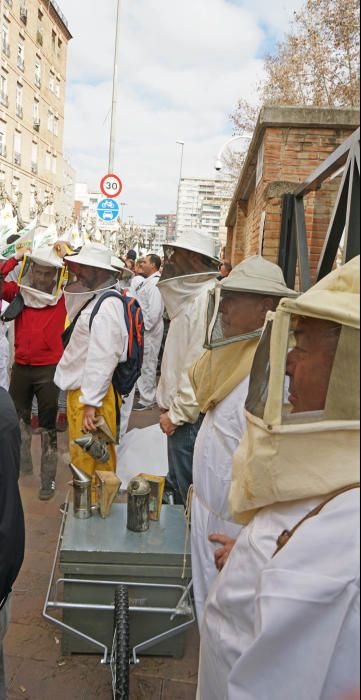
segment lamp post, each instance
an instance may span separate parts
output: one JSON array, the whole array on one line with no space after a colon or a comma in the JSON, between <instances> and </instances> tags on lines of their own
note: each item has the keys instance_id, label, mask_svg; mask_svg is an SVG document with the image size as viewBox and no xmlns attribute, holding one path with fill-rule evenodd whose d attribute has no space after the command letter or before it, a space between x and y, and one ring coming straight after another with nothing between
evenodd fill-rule
<instances>
[{"instance_id":1,"label":"lamp post","mask_svg":"<svg viewBox=\"0 0 361 700\"><path fill-rule=\"evenodd\" d=\"M120 203L121 211L121 223L123 223L124 210L124 207L128 206L127 205L127 203L126 202L122 202Z\"/></svg>"},{"instance_id":2,"label":"lamp post","mask_svg":"<svg viewBox=\"0 0 361 700\"><path fill-rule=\"evenodd\" d=\"M225 143L224 143L219 152L217 158L215 162L214 167L216 171L220 171L222 169L223 165L222 156L225 149L231 144L238 140L246 140L250 141L252 139L252 135L250 134L242 134L244 135L239 135L231 138Z\"/></svg>"},{"instance_id":3,"label":"lamp post","mask_svg":"<svg viewBox=\"0 0 361 700\"><path fill-rule=\"evenodd\" d=\"M178 190L177 199L176 220L175 233L176 237L176 239L178 234L179 212L180 190L181 184L183 165L184 148L185 142L183 141L176 141L176 145L177 144L181 146L180 171L179 173Z\"/></svg>"},{"instance_id":4,"label":"lamp post","mask_svg":"<svg viewBox=\"0 0 361 700\"><path fill-rule=\"evenodd\" d=\"M119 52L120 21L120 0L117 1L116 29L114 59L113 76L112 108L111 112L110 144L109 145L109 155L108 172L113 174L114 170L115 145L116 141L116 127L117 105L117 86L118 74Z\"/></svg>"}]
</instances>

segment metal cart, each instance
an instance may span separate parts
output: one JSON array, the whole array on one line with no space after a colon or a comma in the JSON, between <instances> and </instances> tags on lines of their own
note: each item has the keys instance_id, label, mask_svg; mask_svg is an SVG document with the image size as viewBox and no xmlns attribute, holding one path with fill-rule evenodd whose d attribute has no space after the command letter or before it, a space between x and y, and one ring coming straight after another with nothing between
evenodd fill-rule
<instances>
[{"instance_id":1,"label":"metal cart","mask_svg":"<svg viewBox=\"0 0 361 700\"><path fill-rule=\"evenodd\" d=\"M61 525L42 616L63 630L63 653L95 653L97 649L102 655L102 663L109 663L112 671L113 697L126 699L129 663L139 664L139 655L150 653L158 655L182 655L179 639L195 621L189 552L184 555L186 525L182 508L175 506L163 506L160 521L152 522L148 533L131 533L126 530L126 504L114 504L109 518L103 521L97 513L89 520L75 520L68 499ZM63 610L63 620L54 616L55 610ZM188 582L182 580L183 562Z\"/></svg>"}]
</instances>

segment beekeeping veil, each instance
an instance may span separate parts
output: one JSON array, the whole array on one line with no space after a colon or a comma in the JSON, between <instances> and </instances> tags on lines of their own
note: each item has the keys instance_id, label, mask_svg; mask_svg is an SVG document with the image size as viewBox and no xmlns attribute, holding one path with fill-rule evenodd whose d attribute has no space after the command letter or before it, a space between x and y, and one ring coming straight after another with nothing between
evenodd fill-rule
<instances>
[{"instance_id":1,"label":"beekeeping veil","mask_svg":"<svg viewBox=\"0 0 361 700\"><path fill-rule=\"evenodd\" d=\"M118 273L118 271L112 264L112 257L110 249L101 244L93 243L89 243L84 245L78 254L65 256L64 260L67 266L67 273L68 279L65 294L65 299L68 316L71 322L78 312L97 295L115 287Z\"/></svg>"},{"instance_id":2,"label":"beekeeping veil","mask_svg":"<svg viewBox=\"0 0 361 700\"><path fill-rule=\"evenodd\" d=\"M34 308L41 308L48 306L56 305L63 292L64 278L65 268L62 260L56 253L52 247L45 247L36 250L31 254L24 256L20 269L18 279L18 283L25 305Z\"/></svg>"},{"instance_id":3,"label":"beekeeping veil","mask_svg":"<svg viewBox=\"0 0 361 700\"><path fill-rule=\"evenodd\" d=\"M323 496L359 480L359 331L360 325L359 288L360 260L358 256L330 274L296 300L283 299L275 313L270 315L256 353L251 373L249 393L246 403L247 433L234 456L232 484L230 494L230 507L235 519L244 524L248 522L259 508L276 503ZM310 329L317 319L324 324L318 324L319 332L332 343L333 351L328 353L330 365L324 390L322 406L314 405L311 410L300 408L289 393L286 368L302 349L295 348L295 331L309 322ZM316 372L304 376L303 388L298 393L305 392L305 383L314 382L315 392L324 372Z\"/></svg>"},{"instance_id":4,"label":"beekeeping veil","mask_svg":"<svg viewBox=\"0 0 361 700\"><path fill-rule=\"evenodd\" d=\"M210 291L207 315L207 333L204 346L209 349L213 349L233 343L239 340L246 340L260 337L262 328L247 328L246 314L248 313L247 307L253 307L257 302L257 298L271 297L275 298L275 304L280 298L288 296L296 297L297 293L286 286L282 271L279 266L258 255L248 258L234 268L228 277L216 285L215 289Z\"/></svg>"},{"instance_id":5,"label":"beekeeping veil","mask_svg":"<svg viewBox=\"0 0 361 700\"><path fill-rule=\"evenodd\" d=\"M190 372L190 379L199 405L203 413L213 408L236 388L249 375L257 345L261 334L267 308L276 308L279 299L288 294L296 296L296 292L287 288L280 267L259 256L252 256L235 267L227 278L217 284L215 289L210 290L207 317L207 332L204 346L207 350L194 365Z\"/></svg>"}]
</instances>

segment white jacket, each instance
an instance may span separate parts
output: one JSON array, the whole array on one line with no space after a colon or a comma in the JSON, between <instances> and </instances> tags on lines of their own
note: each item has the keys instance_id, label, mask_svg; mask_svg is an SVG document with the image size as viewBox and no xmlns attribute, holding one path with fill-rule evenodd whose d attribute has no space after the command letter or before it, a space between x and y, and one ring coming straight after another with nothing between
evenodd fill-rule
<instances>
[{"instance_id":1,"label":"white jacket","mask_svg":"<svg viewBox=\"0 0 361 700\"><path fill-rule=\"evenodd\" d=\"M193 479L192 522L191 534L193 587L199 627L202 620L204 605L210 588L217 574L214 558L214 551L218 547L208 541L209 534L222 533L234 539L238 537L241 526L232 521L228 508L228 498L232 475L232 461L234 453L246 429L246 421L244 415L244 405L248 393L249 375L225 398L214 408L208 411L196 439L193 462Z\"/></svg>"},{"instance_id":2,"label":"white jacket","mask_svg":"<svg viewBox=\"0 0 361 700\"><path fill-rule=\"evenodd\" d=\"M82 395L80 400L82 404L100 407L111 383L114 370L118 363L126 361L128 348L128 334L124 317L123 305L119 299L113 298L105 299L94 318L90 333L89 326L91 313L99 297L106 290L101 290L82 312L76 324L69 343L57 367L54 379L56 385L64 391L77 389L81 388Z\"/></svg>"},{"instance_id":3,"label":"white jacket","mask_svg":"<svg viewBox=\"0 0 361 700\"><path fill-rule=\"evenodd\" d=\"M284 529L290 529L324 499L321 498L282 504L263 509L241 533L224 569L217 578L208 598L202 628L198 691L197 700L337 700L359 684L359 489L337 496L316 516L304 522L282 550L273 558L277 538Z\"/></svg>"},{"instance_id":4,"label":"white jacket","mask_svg":"<svg viewBox=\"0 0 361 700\"><path fill-rule=\"evenodd\" d=\"M189 379L188 372L190 368L202 353L206 329L206 313L208 301L208 293L215 285L218 273L204 273L170 279L159 283L159 288L168 314L171 320L164 351L160 379L157 392L157 400L159 407L169 411L169 417L173 424L179 426L185 423L195 423L199 416L199 408Z\"/></svg>"},{"instance_id":5,"label":"white jacket","mask_svg":"<svg viewBox=\"0 0 361 700\"><path fill-rule=\"evenodd\" d=\"M158 288L158 284L161 276L159 272L158 271L143 281L138 290L135 290L135 295L141 307L144 323L145 331L148 333L153 332L156 336L160 331L163 335L163 321L164 305L161 294Z\"/></svg>"}]
</instances>

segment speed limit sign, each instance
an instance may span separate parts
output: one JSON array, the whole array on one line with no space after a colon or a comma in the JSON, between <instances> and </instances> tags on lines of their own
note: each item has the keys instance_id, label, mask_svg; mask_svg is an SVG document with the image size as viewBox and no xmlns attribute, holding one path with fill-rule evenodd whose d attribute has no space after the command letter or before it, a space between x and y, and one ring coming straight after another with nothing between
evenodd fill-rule
<instances>
[{"instance_id":1,"label":"speed limit sign","mask_svg":"<svg viewBox=\"0 0 361 700\"><path fill-rule=\"evenodd\" d=\"M100 185L101 191L105 197L111 198L115 198L119 196L122 190L122 183L120 179L117 175L113 174L108 174L102 178Z\"/></svg>"}]
</instances>

